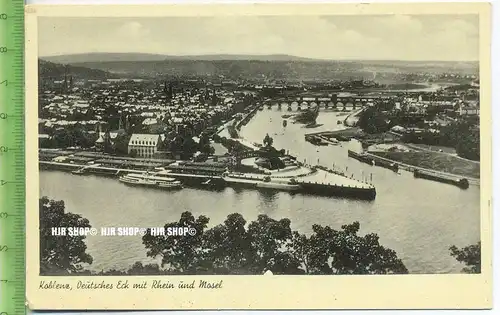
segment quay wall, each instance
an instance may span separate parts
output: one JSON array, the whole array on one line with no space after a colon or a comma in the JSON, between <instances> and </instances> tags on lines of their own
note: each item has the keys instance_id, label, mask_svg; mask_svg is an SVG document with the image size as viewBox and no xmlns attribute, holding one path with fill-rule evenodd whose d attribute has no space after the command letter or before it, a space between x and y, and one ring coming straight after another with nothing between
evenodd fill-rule
<instances>
[{"instance_id":1,"label":"quay wall","mask_svg":"<svg viewBox=\"0 0 500 315\"><path fill-rule=\"evenodd\" d=\"M82 165L66 163L62 163L47 161L39 161L39 168L45 170L54 170L69 171L73 171L79 169L83 167Z\"/></svg>"},{"instance_id":2,"label":"quay wall","mask_svg":"<svg viewBox=\"0 0 500 315\"><path fill-rule=\"evenodd\" d=\"M305 193L309 193L317 195L328 196L335 196L348 197L357 199L370 200L374 200L376 196L376 191L375 187L365 188L358 187L354 186L336 185L327 185L304 181L299 183Z\"/></svg>"},{"instance_id":3,"label":"quay wall","mask_svg":"<svg viewBox=\"0 0 500 315\"><path fill-rule=\"evenodd\" d=\"M372 158L383 160L388 161L386 162L397 163L399 166L399 168L407 171L412 172L416 170L432 173L438 176L444 176L453 179L461 179L463 178L468 180L471 185L479 186L480 184L480 179L453 174L424 168L402 163L378 156L374 154L370 153L367 152L366 155Z\"/></svg>"},{"instance_id":4,"label":"quay wall","mask_svg":"<svg viewBox=\"0 0 500 315\"><path fill-rule=\"evenodd\" d=\"M373 164L369 161L374 161L376 166L384 167L385 168L390 169L396 172L400 169L407 170L405 171L413 172L416 170L432 174L433 176L438 177L444 180L451 180L453 181L463 179L467 179L471 185L480 186L480 179L467 177L449 173L428 169L407 164L381 157L373 153L365 152L363 154L359 154L349 150L348 152L349 156L354 158L364 163L369 164Z\"/></svg>"},{"instance_id":5,"label":"quay wall","mask_svg":"<svg viewBox=\"0 0 500 315\"><path fill-rule=\"evenodd\" d=\"M374 187L367 188L332 184L326 184L311 182L305 180L301 180L297 183L303 188L297 192L301 193L331 197L345 197L358 199L373 200L376 194ZM86 174L91 174L101 176L110 176L115 177L123 173L145 173L145 171L139 170L125 169L97 166L86 166L74 164L44 161L39 161L40 169L65 171L69 172L84 168ZM190 174L174 173L172 177L182 180L189 185L197 185L209 179L222 179L222 176L200 175L194 176ZM262 181L262 176L243 175L242 178L258 181Z\"/></svg>"},{"instance_id":6,"label":"quay wall","mask_svg":"<svg viewBox=\"0 0 500 315\"><path fill-rule=\"evenodd\" d=\"M242 118L236 125L236 129L239 130L244 126L252 119L259 109L260 107L259 105L255 105L253 109Z\"/></svg>"},{"instance_id":7,"label":"quay wall","mask_svg":"<svg viewBox=\"0 0 500 315\"><path fill-rule=\"evenodd\" d=\"M63 163L47 161L39 161L39 165L40 169L47 170L52 170L67 171L69 172L78 170L84 168L86 174L102 175L107 176L111 175L116 176L122 173L144 173L146 172L141 170L127 169L122 169L118 168L101 166L93 165L82 165L67 163Z\"/></svg>"}]
</instances>

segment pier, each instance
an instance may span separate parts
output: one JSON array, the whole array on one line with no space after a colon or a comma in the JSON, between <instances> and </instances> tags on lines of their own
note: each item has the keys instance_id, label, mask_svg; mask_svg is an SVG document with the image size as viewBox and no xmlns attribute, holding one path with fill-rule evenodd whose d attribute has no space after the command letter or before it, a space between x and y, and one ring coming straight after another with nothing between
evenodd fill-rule
<instances>
[{"instance_id":1,"label":"pier","mask_svg":"<svg viewBox=\"0 0 500 315\"><path fill-rule=\"evenodd\" d=\"M415 178L420 178L454 185L463 189L467 189L471 185L479 186L479 179L465 177L453 174L423 168L393 161L368 152L359 153L349 150L348 151L348 156L361 162L375 166L379 166L398 172L400 169L408 171L413 173Z\"/></svg>"},{"instance_id":2,"label":"pier","mask_svg":"<svg viewBox=\"0 0 500 315\"><path fill-rule=\"evenodd\" d=\"M368 183L349 178L338 172L321 167L292 166L280 170L270 171L266 174L249 172L241 173L229 172L225 166L221 164L197 163L179 161L175 162L166 160L162 162L151 163L149 168L134 168L133 158L117 159L104 159L96 157L95 161L89 161L85 164L78 163L68 155L65 160L56 157L49 161L41 159L39 163L40 169L66 171L79 176L92 175L112 177L117 177L129 173L135 173L142 174L148 172L178 179L187 186L196 187L216 187L220 188L238 186L244 186L248 188L272 190L283 190L281 184L271 185L261 185L265 182L293 183L299 187L293 192L314 195L318 195L330 197L342 197L369 200L375 199L376 193L375 187ZM96 162L106 160L107 164L98 163ZM140 167L148 163L139 163Z\"/></svg>"}]
</instances>

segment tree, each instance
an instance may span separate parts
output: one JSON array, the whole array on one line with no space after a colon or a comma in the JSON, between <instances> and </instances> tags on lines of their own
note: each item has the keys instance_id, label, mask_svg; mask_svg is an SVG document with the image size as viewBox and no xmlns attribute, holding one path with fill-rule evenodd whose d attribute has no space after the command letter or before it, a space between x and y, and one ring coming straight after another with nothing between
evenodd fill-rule
<instances>
[{"instance_id":1,"label":"tree","mask_svg":"<svg viewBox=\"0 0 500 315\"><path fill-rule=\"evenodd\" d=\"M216 134L214 134L213 137L212 137L215 143L221 143L221 139L220 135Z\"/></svg>"},{"instance_id":2,"label":"tree","mask_svg":"<svg viewBox=\"0 0 500 315\"><path fill-rule=\"evenodd\" d=\"M200 146L209 145L210 143L210 138L208 134L204 132L203 132L200 137L199 144Z\"/></svg>"},{"instance_id":3,"label":"tree","mask_svg":"<svg viewBox=\"0 0 500 315\"><path fill-rule=\"evenodd\" d=\"M185 137L183 140L182 144L182 148L183 158L186 159L192 157L194 153L196 153L198 149L198 146L196 142L190 137Z\"/></svg>"},{"instance_id":4,"label":"tree","mask_svg":"<svg viewBox=\"0 0 500 315\"><path fill-rule=\"evenodd\" d=\"M440 137L439 141L441 145L455 148L458 155L465 158L473 160L480 160L480 134L479 129L475 127L475 123L465 120L461 120L456 122L453 122L440 130Z\"/></svg>"},{"instance_id":5,"label":"tree","mask_svg":"<svg viewBox=\"0 0 500 315\"><path fill-rule=\"evenodd\" d=\"M204 260L209 267L217 273L251 273L251 268L253 264L253 253L251 244L251 240L245 229L246 220L239 214L235 213L228 216L224 223L217 226L207 231L204 235L204 243L206 251Z\"/></svg>"},{"instance_id":6,"label":"tree","mask_svg":"<svg viewBox=\"0 0 500 315\"><path fill-rule=\"evenodd\" d=\"M119 108L118 107L114 105L110 105L110 106L105 107L103 115L103 120L107 122L110 130L114 130L118 129L119 125L120 117L121 117Z\"/></svg>"},{"instance_id":7,"label":"tree","mask_svg":"<svg viewBox=\"0 0 500 315\"><path fill-rule=\"evenodd\" d=\"M261 273L267 270L271 271L275 274L300 274L305 272L301 268L301 263L293 253L296 249L291 241L293 233L291 229L291 221L286 218L279 220L272 219L266 215L259 215L256 221L251 222L248 227L248 234L250 238L255 257L253 269L254 273Z\"/></svg>"},{"instance_id":8,"label":"tree","mask_svg":"<svg viewBox=\"0 0 500 315\"><path fill-rule=\"evenodd\" d=\"M465 134L457 139L457 142L455 147L458 155L465 158L478 161L480 160L480 135L479 131L474 130L470 130L467 134Z\"/></svg>"},{"instance_id":9,"label":"tree","mask_svg":"<svg viewBox=\"0 0 500 315\"><path fill-rule=\"evenodd\" d=\"M374 107L369 107L364 111L360 114L358 122L359 127L365 132L371 134L385 132L387 131L389 126L386 120L387 117L378 109Z\"/></svg>"},{"instance_id":10,"label":"tree","mask_svg":"<svg viewBox=\"0 0 500 315\"><path fill-rule=\"evenodd\" d=\"M192 273L205 272L211 274L261 274L268 270L276 274L404 274L409 272L395 252L380 245L376 234L358 235L360 226L358 222L342 226L340 231L317 225L313 225L313 234L309 237L292 230L290 219L275 220L265 215L259 215L256 221L251 222L246 229L246 220L238 213L230 214L224 222L206 231L209 220L205 215L195 219L191 213L185 211L178 222L168 223L165 227L189 226L198 231L194 237L153 236L149 233L143 237L143 243L148 250L147 255L151 257L162 256L162 266L167 266L169 272Z\"/></svg>"},{"instance_id":11,"label":"tree","mask_svg":"<svg viewBox=\"0 0 500 315\"><path fill-rule=\"evenodd\" d=\"M92 135L87 132L80 127L76 126L72 127L69 127L55 132L52 139L52 146L55 148L64 148L69 147L78 146L86 148L93 146L97 139L97 135Z\"/></svg>"},{"instance_id":12,"label":"tree","mask_svg":"<svg viewBox=\"0 0 500 315\"><path fill-rule=\"evenodd\" d=\"M394 251L386 248L379 244L379 237L373 233L362 236L357 235L360 227L359 222L354 223L342 226L340 231L334 230L329 227L324 227L317 225L313 226L314 234L307 239L303 239L307 250L301 250L307 254L303 259L308 261L309 265L309 273L318 274L402 274L409 273L402 261L399 259Z\"/></svg>"},{"instance_id":13,"label":"tree","mask_svg":"<svg viewBox=\"0 0 500 315\"><path fill-rule=\"evenodd\" d=\"M68 228L91 228L89 221L79 215L67 212L65 212L65 205L63 201L58 201L50 200L46 197L42 197L39 201L40 255L40 272L44 274L51 273L75 273L83 270L83 264L91 264L93 260L91 256L85 252L87 247L84 240L87 236L73 236L69 233ZM52 228L67 228L65 233L59 229L59 234L65 235L53 235Z\"/></svg>"},{"instance_id":14,"label":"tree","mask_svg":"<svg viewBox=\"0 0 500 315\"><path fill-rule=\"evenodd\" d=\"M215 149L211 146L210 141L208 134L204 133L201 134L199 142L198 147L198 149L199 151L207 155L213 154L215 153Z\"/></svg>"},{"instance_id":15,"label":"tree","mask_svg":"<svg viewBox=\"0 0 500 315\"><path fill-rule=\"evenodd\" d=\"M211 144L207 144L203 146L200 146L199 151L207 155L207 156L215 153L215 149L211 146L209 145Z\"/></svg>"},{"instance_id":16,"label":"tree","mask_svg":"<svg viewBox=\"0 0 500 315\"><path fill-rule=\"evenodd\" d=\"M238 130L237 132L236 126L236 122L235 122L232 124L227 126L227 130L230 136L230 137L234 139L239 137Z\"/></svg>"},{"instance_id":17,"label":"tree","mask_svg":"<svg viewBox=\"0 0 500 315\"><path fill-rule=\"evenodd\" d=\"M157 257L159 254L162 258L162 266L166 265L171 269L179 271L183 273L196 273L197 268L204 266L204 254L203 233L209 221L208 217L202 216L196 218L189 212L184 212L178 222L167 223L164 227L167 230L172 227L176 227L183 226L195 229L196 233L194 236L169 236L171 235L158 236L152 235L150 229L142 239L147 251L148 257Z\"/></svg>"},{"instance_id":18,"label":"tree","mask_svg":"<svg viewBox=\"0 0 500 315\"><path fill-rule=\"evenodd\" d=\"M478 244L468 246L463 248L459 249L455 246L451 246L450 249L451 255L458 261L467 265L462 270L463 272L468 273L481 273L481 242L476 243Z\"/></svg>"},{"instance_id":19,"label":"tree","mask_svg":"<svg viewBox=\"0 0 500 315\"><path fill-rule=\"evenodd\" d=\"M113 150L115 154L124 156L128 154L128 144L131 136L126 134L127 133L123 133L116 136L116 137L113 144Z\"/></svg>"}]
</instances>

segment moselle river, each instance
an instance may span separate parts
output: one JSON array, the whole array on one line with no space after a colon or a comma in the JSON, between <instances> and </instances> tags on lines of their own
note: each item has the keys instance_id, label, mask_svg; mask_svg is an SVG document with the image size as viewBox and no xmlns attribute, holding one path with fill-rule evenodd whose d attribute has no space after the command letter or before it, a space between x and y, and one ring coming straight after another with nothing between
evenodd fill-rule
<instances>
[{"instance_id":1,"label":"moselle river","mask_svg":"<svg viewBox=\"0 0 500 315\"><path fill-rule=\"evenodd\" d=\"M456 273L463 268L449 253L449 246L454 245L461 247L476 243L480 238L480 187L472 186L467 190L462 190L454 186L421 179L414 179L411 173L402 170L400 175L389 170L360 163L347 157L347 148L358 146L356 142L344 143L340 146L317 147L304 140L304 133L340 128L344 128L336 122L346 117L333 112L321 112L317 122L324 126L309 129L297 124L290 123L283 128L281 115L288 113L284 107L282 111L275 108L262 110L242 129L241 136L255 142L261 142L267 132L274 138L274 147L287 149L301 160L306 159L308 163L318 163L330 167L334 164L358 178L372 176L372 181L378 191L375 201L358 201L341 198L330 198L289 194L285 192L264 193L251 190L235 190L227 187L222 193L187 188L173 192L161 191L127 186L114 179L90 176L75 176L69 173L54 171L41 171L40 176L40 194L56 200L65 200L67 211L79 214L89 219L93 227L122 226L156 227L179 219L181 212L190 211L196 216L205 215L210 218L210 226L222 223L228 214L236 212L241 213L247 221L255 220L259 214L266 214L276 219L289 218L292 222L292 228L304 233L310 233L313 224L327 225L339 229L341 225L359 221L361 226L360 234L375 233L379 235L381 244L395 250L411 273ZM89 236L87 240L88 251L95 259L89 269L96 271L114 268L121 269L127 268L137 261L149 262L159 261L148 258L140 236L118 237Z\"/></svg>"}]
</instances>

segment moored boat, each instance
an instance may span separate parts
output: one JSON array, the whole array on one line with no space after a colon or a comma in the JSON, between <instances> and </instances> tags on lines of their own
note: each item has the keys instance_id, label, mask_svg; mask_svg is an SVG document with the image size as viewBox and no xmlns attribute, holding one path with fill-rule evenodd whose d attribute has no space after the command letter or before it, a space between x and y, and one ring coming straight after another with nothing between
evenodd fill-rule
<instances>
[{"instance_id":1,"label":"moored boat","mask_svg":"<svg viewBox=\"0 0 500 315\"><path fill-rule=\"evenodd\" d=\"M462 189L466 189L469 188L469 181L465 178L455 179L457 178L451 178L447 176L427 171L415 169L413 173L415 178L421 178L435 181L454 185Z\"/></svg>"},{"instance_id":2,"label":"moored boat","mask_svg":"<svg viewBox=\"0 0 500 315\"><path fill-rule=\"evenodd\" d=\"M149 174L148 173L144 174L137 174L129 173L129 174L119 177L119 181L128 184L133 185L154 187L170 189L178 189L182 188L182 183L174 178L168 177L160 177Z\"/></svg>"}]
</instances>

